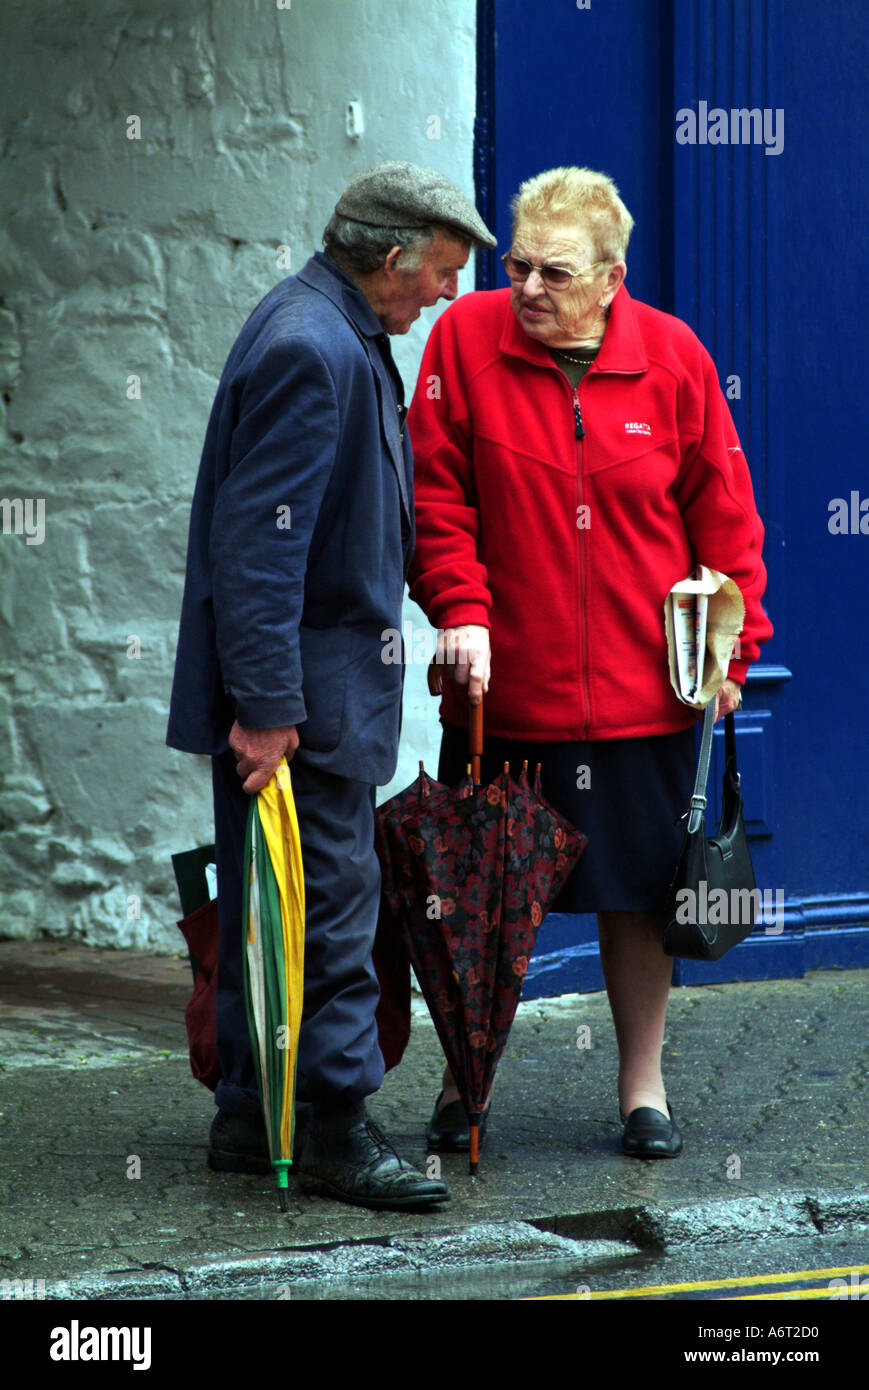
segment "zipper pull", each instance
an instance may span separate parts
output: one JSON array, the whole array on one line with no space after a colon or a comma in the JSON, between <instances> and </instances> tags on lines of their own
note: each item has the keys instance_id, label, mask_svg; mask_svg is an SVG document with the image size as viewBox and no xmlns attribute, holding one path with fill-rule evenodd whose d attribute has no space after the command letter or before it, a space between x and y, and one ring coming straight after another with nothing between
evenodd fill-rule
<instances>
[{"instance_id":1,"label":"zipper pull","mask_svg":"<svg viewBox=\"0 0 869 1390\"><path fill-rule=\"evenodd\" d=\"M584 438L586 434L582 419L578 393L578 389L575 389L573 395L573 405L575 424L575 438L580 440Z\"/></svg>"}]
</instances>

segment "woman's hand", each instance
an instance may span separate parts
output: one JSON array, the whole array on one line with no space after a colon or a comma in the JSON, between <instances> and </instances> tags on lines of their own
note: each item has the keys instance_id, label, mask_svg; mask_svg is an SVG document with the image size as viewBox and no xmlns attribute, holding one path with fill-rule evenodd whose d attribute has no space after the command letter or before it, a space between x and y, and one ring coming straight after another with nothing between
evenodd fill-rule
<instances>
[{"instance_id":1,"label":"woman's hand","mask_svg":"<svg viewBox=\"0 0 869 1390\"><path fill-rule=\"evenodd\" d=\"M468 686L468 698L471 705L478 705L483 694L488 691L490 676L490 653L489 628L477 625L465 625L439 631L435 661L437 666L444 667L457 683Z\"/></svg>"},{"instance_id":2,"label":"woman's hand","mask_svg":"<svg viewBox=\"0 0 869 1390\"><path fill-rule=\"evenodd\" d=\"M732 712L741 705L742 693L742 687L736 682L729 678L724 681L715 697L716 704L715 721Z\"/></svg>"}]
</instances>

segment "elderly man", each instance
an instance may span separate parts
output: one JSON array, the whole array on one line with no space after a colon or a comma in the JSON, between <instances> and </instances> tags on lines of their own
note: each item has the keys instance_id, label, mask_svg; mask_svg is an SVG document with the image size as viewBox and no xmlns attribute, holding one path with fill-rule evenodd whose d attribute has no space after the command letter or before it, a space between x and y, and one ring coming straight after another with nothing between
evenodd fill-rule
<instances>
[{"instance_id":1,"label":"elderly man","mask_svg":"<svg viewBox=\"0 0 869 1390\"><path fill-rule=\"evenodd\" d=\"M404 426L403 390L386 335L407 332L423 307L457 295L457 271L466 264L471 244L495 244L467 197L436 172L400 162L370 168L347 187L324 233L325 250L272 290L253 311L228 357L210 417L191 514L186 580L167 742L176 749L212 755L220 927L218 1042L221 1070L208 1156L210 1167L225 1171L270 1171L242 996L242 862L248 798L267 783L283 755L292 760L293 789L300 825L306 896L305 989L296 1096L308 1122L297 1171L302 1190L372 1207L425 1205L447 1199L446 1187L412 1169L366 1116L365 1098L379 1088L384 1074L375 1021L378 987L370 959L379 903L379 870L373 846L374 788L392 778L397 759L403 667L383 663L381 632L400 627L404 580L414 545L411 448Z\"/></svg>"}]
</instances>

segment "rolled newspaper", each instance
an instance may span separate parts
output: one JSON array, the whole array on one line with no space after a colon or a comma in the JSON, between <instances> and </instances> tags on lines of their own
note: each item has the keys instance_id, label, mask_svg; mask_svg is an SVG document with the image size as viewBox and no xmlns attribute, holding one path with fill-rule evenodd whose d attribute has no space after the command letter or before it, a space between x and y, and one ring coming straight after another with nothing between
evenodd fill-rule
<instances>
[{"instance_id":1,"label":"rolled newspaper","mask_svg":"<svg viewBox=\"0 0 869 1390\"><path fill-rule=\"evenodd\" d=\"M674 585L667 596L664 607L671 683L678 698L693 708L702 709L714 696L727 676L727 670L742 629L745 613L744 601L736 583L720 572L698 565L692 575Z\"/></svg>"}]
</instances>

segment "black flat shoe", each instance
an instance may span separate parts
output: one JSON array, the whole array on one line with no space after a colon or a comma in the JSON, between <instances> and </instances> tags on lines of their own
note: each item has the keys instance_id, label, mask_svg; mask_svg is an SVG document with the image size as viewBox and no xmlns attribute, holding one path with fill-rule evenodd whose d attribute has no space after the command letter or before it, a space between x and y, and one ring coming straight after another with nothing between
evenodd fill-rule
<instances>
[{"instance_id":1,"label":"black flat shoe","mask_svg":"<svg viewBox=\"0 0 869 1390\"><path fill-rule=\"evenodd\" d=\"M669 1119L652 1107L639 1107L630 1112L625 1122L622 1138L622 1148L625 1154L641 1159L675 1158L681 1153L683 1145L681 1135L668 1102Z\"/></svg>"},{"instance_id":2,"label":"black flat shoe","mask_svg":"<svg viewBox=\"0 0 869 1390\"><path fill-rule=\"evenodd\" d=\"M332 1124L323 1126L312 1118L298 1170L298 1183L303 1192L375 1209L397 1209L428 1206L449 1200L449 1194L443 1181L427 1178L399 1156L386 1136L364 1113L343 1130Z\"/></svg>"},{"instance_id":3,"label":"black flat shoe","mask_svg":"<svg viewBox=\"0 0 869 1390\"><path fill-rule=\"evenodd\" d=\"M463 1103L460 1098L439 1110L438 1105L443 1094L443 1090L437 1099L432 1117L426 1129L426 1141L430 1152L468 1153L470 1148L469 1119ZM481 1114L479 1125L479 1139L481 1143L485 1134L488 1113L488 1109Z\"/></svg>"}]
</instances>

